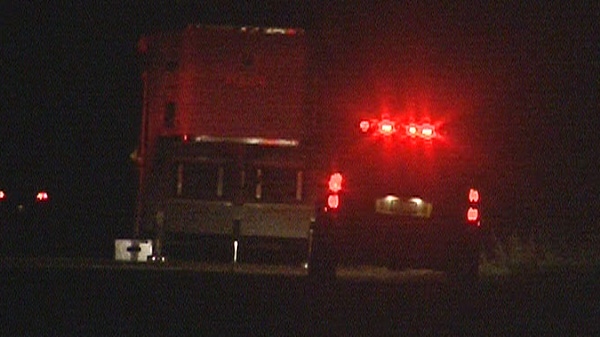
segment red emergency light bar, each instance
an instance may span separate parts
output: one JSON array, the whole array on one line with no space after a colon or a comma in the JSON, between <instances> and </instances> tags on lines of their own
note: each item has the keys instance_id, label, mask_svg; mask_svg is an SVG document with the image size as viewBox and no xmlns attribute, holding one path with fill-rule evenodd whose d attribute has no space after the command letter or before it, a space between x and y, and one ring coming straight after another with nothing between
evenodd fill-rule
<instances>
[{"instance_id":1,"label":"red emergency light bar","mask_svg":"<svg viewBox=\"0 0 600 337\"><path fill-rule=\"evenodd\" d=\"M421 138L427 140L431 140L437 136L434 125L427 123L418 124L414 123L406 124L402 124L390 119L384 118L380 120L375 119L371 120L362 120L359 125L360 129L363 133L371 133L384 136L390 136L396 133L399 129L398 124L405 130L405 136L413 138Z\"/></svg>"}]
</instances>

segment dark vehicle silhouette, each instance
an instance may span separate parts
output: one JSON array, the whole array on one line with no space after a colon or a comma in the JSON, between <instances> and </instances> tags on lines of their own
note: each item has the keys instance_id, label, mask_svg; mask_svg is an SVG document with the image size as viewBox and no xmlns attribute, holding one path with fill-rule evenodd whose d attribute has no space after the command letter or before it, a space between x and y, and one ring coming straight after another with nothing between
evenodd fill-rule
<instances>
[{"instance_id":1,"label":"dark vehicle silhouette","mask_svg":"<svg viewBox=\"0 0 600 337\"><path fill-rule=\"evenodd\" d=\"M379 119L361 121L358 137L336 137L339 146L325 156L331 160L327 167L329 174L322 177L322 193L316 209L316 220L312 227L310 273L316 275L334 275L336 266L340 264L364 265L369 264L386 266L393 269L422 268L445 271L452 278L475 279L478 273L478 241L481 223L479 187L475 178L476 167L459 147L451 145L450 139L457 139L457 125L449 125L443 130L428 121L420 123L385 116Z\"/></svg>"}]
</instances>

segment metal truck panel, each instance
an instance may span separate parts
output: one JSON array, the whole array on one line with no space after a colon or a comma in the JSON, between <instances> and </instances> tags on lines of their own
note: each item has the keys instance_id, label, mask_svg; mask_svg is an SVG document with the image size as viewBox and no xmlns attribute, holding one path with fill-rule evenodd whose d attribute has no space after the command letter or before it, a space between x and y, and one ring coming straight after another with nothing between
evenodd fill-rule
<instances>
[{"instance_id":1,"label":"metal truck panel","mask_svg":"<svg viewBox=\"0 0 600 337\"><path fill-rule=\"evenodd\" d=\"M272 139L302 139L305 131L306 61L306 44L303 30L276 30L272 28L248 28L190 26L181 32L150 37L142 40L148 46L145 53L146 63L145 107L147 114L147 136L150 147L157 136L182 135L225 137L234 138L252 137Z\"/></svg>"},{"instance_id":2,"label":"metal truck panel","mask_svg":"<svg viewBox=\"0 0 600 337\"><path fill-rule=\"evenodd\" d=\"M285 238L307 238L309 231L312 217L314 219L314 206L310 205L270 204L249 203L244 205L242 211L242 217L240 225L240 234L243 236L263 236Z\"/></svg>"},{"instance_id":3,"label":"metal truck panel","mask_svg":"<svg viewBox=\"0 0 600 337\"><path fill-rule=\"evenodd\" d=\"M168 232L180 232L196 234L217 234L232 235L232 225L236 217L234 208L230 202L208 202L188 200L173 200L168 202L166 213L165 226L164 230Z\"/></svg>"}]
</instances>

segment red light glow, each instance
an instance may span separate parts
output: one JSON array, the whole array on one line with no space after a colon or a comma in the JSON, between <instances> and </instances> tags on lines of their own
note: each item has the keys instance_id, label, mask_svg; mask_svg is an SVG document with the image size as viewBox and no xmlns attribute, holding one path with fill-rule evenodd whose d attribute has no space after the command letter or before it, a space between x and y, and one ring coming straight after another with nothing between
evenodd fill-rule
<instances>
[{"instance_id":1,"label":"red light glow","mask_svg":"<svg viewBox=\"0 0 600 337\"><path fill-rule=\"evenodd\" d=\"M39 192L38 192L36 196L36 201L40 202L44 202L49 200L49 196L47 192L43 191Z\"/></svg>"},{"instance_id":2,"label":"red light glow","mask_svg":"<svg viewBox=\"0 0 600 337\"><path fill-rule=\"evenodd\" d=\"M6 199L6 195L4 191L0 190L0 201L2 201Z\"/></svg>"},{"instance_id":3,"label":"red light glow","mask_svg":"<svg viewBox=\"0 0 600 337\"><path fill-rule=\"evenodd\" d=\"M470 222L476 222L479 218L479 212L477 208L469 207L469 209L467 211L467 220Z\"/></svg>"},{"instance_id":4,"label":"red light glow","mask_svg":"<svg viewBox=\"0 0 600 337\"><path fill-rule=\"evenodd\" d=\"M394 135L399 128L404 130L406 136L413 138L420 138L427 141L440 137L439 136L435 129L441 124L433 124L429 122L418 123L410 122L407 125L403 120L390 118L387 114L380 119L362 119L359 124L360 129L362 133L372 133L376 135L387 136L385 137Z\"/></svg>"},{"instance_id":5,"label":"red light glow","mask_svg":"<svg viewBox=\"0 0 600 337\"><path fill-rule=\"evenodd\" d=\"M478 190L471 188L469 191L469 202L474 203L478 203L480 199L479 193Z\"/></svg>"},{"instance_id":6,"label":"red light glow","mask_svg":"<svg viewBox=\"0 0 600 337\"><path fill-rule=\"evenodd\" d=\"M408 134L411 135L416 135L417 133L417 127L413 125L410 125L407 129Z\"/></svg>"},{"instance_id":7,"label":"red light glow","mask_svg":"<svg viewBox=\"0 0 600 337\"><path fill-rule=\"evenodd\" d=\"M395 132L394 122L393 122L389 120L382 120L379 124L379 132L384 135L390 135Z\"/></svg>"},{"instance_id":8,"label":"red light glow","mask_svg":"<svg viewBox=\"0 0 600 337\"><path fill-rule=\"evenodd\" d=\"M328 183L329 189L330 191L335 193L339 192L342 188L342 183L343 179L341 174L339 173L335 173L330 176L330 178Z\"/></svg>"},{"instance_id":9,"label":"red light glow","mask_svg":"<svg viewBox=\"0 0 600 337\"><path fill-rule=\"evenodd\" d=\"M327 201L328 207L332 209L337 209L339 206L339 195L335 194L331 195L329 195Z\"/></svg>"},{"instance_id":10,"label":"red light glow","mask_svg":"<svg viewBox=\"0 0 600 337\"><path fill-rule=\"evenodd\" d=\"M365 133L369 130L370 126L370 125L369 121L365 120L364 120L360 122L360 125L359 125L362 132Z\"/></svg>"},{"instance_id":11,"label":"red light glow","mask_svg":"<svg viewBox=\"0 0 600 337\"><path fill-rule=\"evenodd\" d=\"M420 125L415 124L411 124L407 126L406 127L406 132L407 136L412 137L419 137L425 139L425 140L429 140L435 137L436 137L435 128L433 125L425 123Z\"/></svg>"},{"instance_id":12,"label":"red light glow","mask_svg":"<svg viewBox=\"0 0 600 337\"><path fill-rule=\"evenodd\" d=\"M424 125L421 131L422 136L426 138L430 138L434 135L434 131L433 127L429 125Z\"/></svg>"}]
</instances>

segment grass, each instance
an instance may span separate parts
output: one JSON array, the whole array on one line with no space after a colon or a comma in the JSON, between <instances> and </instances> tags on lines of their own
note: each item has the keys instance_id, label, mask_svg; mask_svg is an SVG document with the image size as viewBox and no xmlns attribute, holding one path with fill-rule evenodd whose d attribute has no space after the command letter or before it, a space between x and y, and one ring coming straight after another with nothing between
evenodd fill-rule
<instances>
[{"instance_id":1,"label":"grass","mask_svg":"<svg viewBox=\"0 0 600 337\"><path fill-rule=\"evenodd\" d=\"M502 236L490 232L486 240L481 253L480 266L480 274L484 277L493 277L509 275L524 275L556 271L568 269L588 269L592 270L600 266L600 234L592 233L579 233L566 236L555 233L541 233L537 232L524 234L516 231Z\"/></svg>"}]
</instances>

